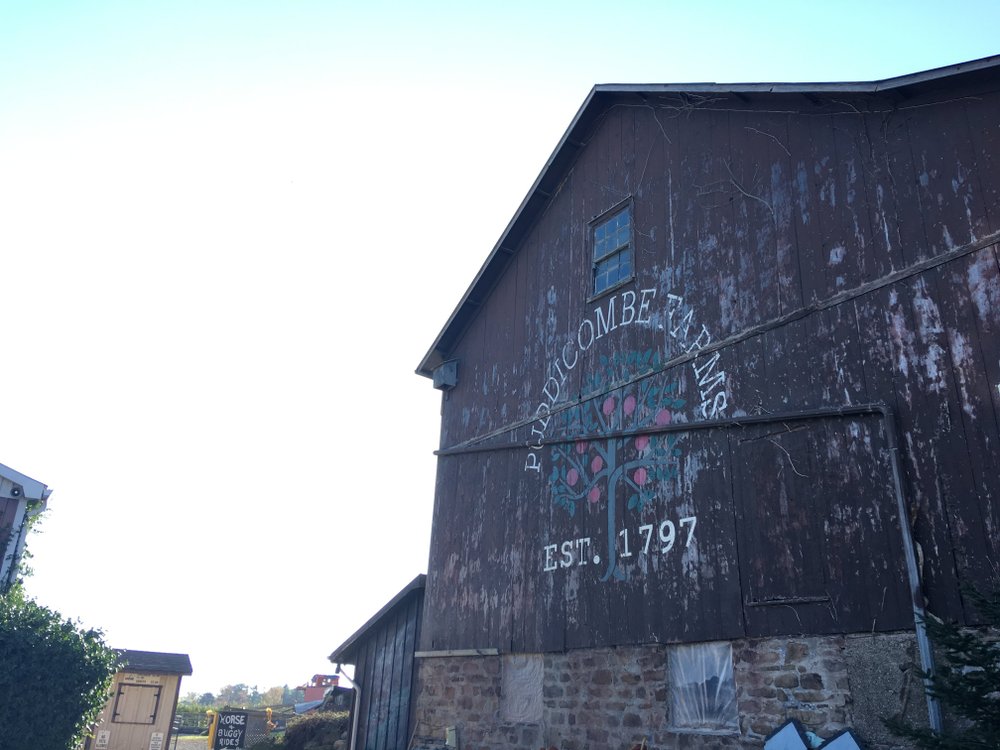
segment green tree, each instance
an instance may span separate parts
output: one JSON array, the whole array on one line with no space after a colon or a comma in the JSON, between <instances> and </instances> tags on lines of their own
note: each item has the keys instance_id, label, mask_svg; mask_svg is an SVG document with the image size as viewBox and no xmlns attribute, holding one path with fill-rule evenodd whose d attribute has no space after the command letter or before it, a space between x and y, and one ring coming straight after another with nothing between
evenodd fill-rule
<instances>
[{"instance_id":1,"label":"green tree","mask_svg":"<svg viewBox=\"0 0 1000 750\"><path fill-rule=\"evenodd\" d=\"M955 728L937 735L928 729L916 727L896 716L885 723L894 734L911 739L920 747L935 750L1000 750L1000 639L1000 591L988 596L969 589L966 593L994 631L992 635L983 630L968 630L929 616L925 621L928 635L942 657L942 663L930 677L930 692L957 719Z\"/></svg>"},{"instance_id":2,"label":"green tree","mask_svg":"<svg viewBox=\"0 0 1000 750\"><path fill-rule=\"evenodd\" d=\"M0 700L3 746L7 750L71 750L79 744L96 720L108 698L110 685L118 665L118 655L104 643L102 633L92 629L84 630L76 623L26 597L19 585L0 597Z\"/></svg>"},{"instance_id":3,"label":"green tree","mask_svg":"<svg viewBox=\"0 0 1000 750\"><path fill-rule=\"evenodd\" d=\"M273 686L263 693L262 698L262 705L269 706L278 706L282 705L282 700L284 693L284 688L281 686Z\"/></svg>"},{"instance_id":4,"label":"green tree","mask_svg":"<svg viewBox=\"0 0 1000 750\"><path fill-rule=\"evenodd\" d=\"M223 686L219 691L216 703L220 706L231 706L236 707L249 706L251 695L250 688L245 684L241 683L239 684Z\"/></svg>"}]
</instances>

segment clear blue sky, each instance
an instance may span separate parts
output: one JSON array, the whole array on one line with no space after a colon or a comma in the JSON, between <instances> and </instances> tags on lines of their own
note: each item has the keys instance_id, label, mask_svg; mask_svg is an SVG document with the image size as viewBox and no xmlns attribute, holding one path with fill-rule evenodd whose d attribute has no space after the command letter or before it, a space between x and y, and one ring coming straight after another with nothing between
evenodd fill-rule
<instances>
[{"instance_id":1,"label":"clear blue sky","mask_svg":"<svg viewBox=\"0 0 1000 750\"><path fill-rule=\"evenodd\" d=\"M426 568L437 436L438 393L413 372L594 83L871 80L996 54L1000 3L876 2L801 3L393 2L0 2L0 252L3 258L4 414L0 461L54 488L44 532L31 540L36 572L28 588L40 601L103 629L116 647L189 652L196 671L183 690L214 691L224 683L294 684L331 667L324 658L412 577Z\"/></svg>"}]
</instances>

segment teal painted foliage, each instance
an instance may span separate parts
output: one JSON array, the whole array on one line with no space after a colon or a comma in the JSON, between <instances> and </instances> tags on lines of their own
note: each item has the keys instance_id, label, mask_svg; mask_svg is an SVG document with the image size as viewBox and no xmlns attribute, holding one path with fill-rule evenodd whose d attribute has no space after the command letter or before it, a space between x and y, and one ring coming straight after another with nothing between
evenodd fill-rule
<instances>
[{"instance_id":1,"label":"teal painted foliage","mask_svg":"<svg viewBox=\"0 0 1000 750\"><path fill-rule=\"evenodd\" d=\"M660 365L658 352L648 351L599 358L597 369L584 382L584 392L596 395L562 414L562 428L567 436L579 435L580 439L554 447L550 455L552 467L549 477L553 503L572 517L580 508L606 502L612 512L620 492L627 497L626 509L640 511L655 499L659 487L675 479L680 453L676 434L641 434L642 427L659 427L672 423L674 413L687 403L676 395L676 383L659 384L651 377L628 386L609 390L608 385L639 373L651 372ZM640 431L627 437L596 437L621 431Z\"/></svg>"}]
</instances>

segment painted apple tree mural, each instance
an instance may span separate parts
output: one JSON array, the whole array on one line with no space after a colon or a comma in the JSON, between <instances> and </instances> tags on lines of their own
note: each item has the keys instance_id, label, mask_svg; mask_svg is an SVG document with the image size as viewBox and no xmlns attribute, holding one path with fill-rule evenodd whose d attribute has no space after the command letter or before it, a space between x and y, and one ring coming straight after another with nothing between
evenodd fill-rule
<instances>
[{"instance_id":1,"label":"painted apple tree mural","mask_svg":"<svg viewBox=\"0 0 1000 750\"><path fill-rule=\"evenodd\" d=\"M583 392L602 394L566 412L567 434L579 434L588 437L555 446L551 452L552 468L549 478L553 503L572 517L583 508L598 510L603 502L606 514L608 547L607 568L600 580L625 579L625 574L618 564L615 551L619 498L626 498L625 511L641 511L655 499L658 487L676 477L680 450L676 447L677 433L646 434L601 438L593 437L624 431L641 431L643 427L660 427L671 423L674 413L684 407L686 402L677 396L675 383L660 384L657 378L645 378L634 384L606 393L606 384L620 378L622 373L656 369L659 355L649 351L599 359L600 366L583 385Z\"/></svg>"}]
</instances>

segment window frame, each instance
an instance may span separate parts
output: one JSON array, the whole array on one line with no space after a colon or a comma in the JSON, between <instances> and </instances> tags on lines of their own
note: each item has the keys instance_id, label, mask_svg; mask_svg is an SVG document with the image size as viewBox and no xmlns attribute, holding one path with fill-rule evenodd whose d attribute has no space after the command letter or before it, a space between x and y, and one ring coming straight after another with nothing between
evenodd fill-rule
<instances>
[{"instance_id":1,"label":"window frame","mask_svg":"<svg viewBox=\"0 0 1000 750\"><path fill-rule=\"evenodd\" d=\"M588 302L592 301L614 292L636 279L636 257L634 236L635 218L634 196L630 195L589 220L587 224L588 237L587 242L588 257L590 265ZM627 244L621 245L597 258L595 254L597 244L596 233L600 227L614 219L620 214L627 211L629 216ZM630 263L630 271L627 277L621 278L614 283L599 290L596 288L598 263L619 255L629 253Z\"/></svg>"}]
</instances>

